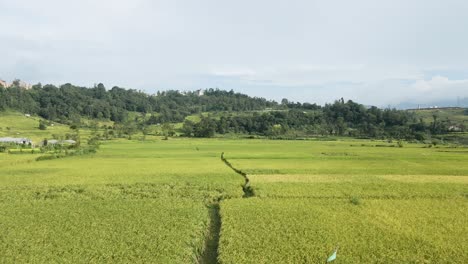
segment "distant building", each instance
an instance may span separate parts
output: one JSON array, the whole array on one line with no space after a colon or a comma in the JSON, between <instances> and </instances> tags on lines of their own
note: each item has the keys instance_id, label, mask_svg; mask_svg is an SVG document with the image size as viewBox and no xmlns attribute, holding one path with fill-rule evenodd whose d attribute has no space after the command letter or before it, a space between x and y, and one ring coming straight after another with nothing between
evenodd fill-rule
<instances>
[{"instance_id":1,"label":"distant building","mask_svg":"<svg viewBox=\"0 0 468 264\"><path fill-rule=\"evenodd\" d=\"M24 89L31 89L32 87L32 85L23 81L19 80L16 80L12 82L14 83L9 83L5 81L0 79L0 86L3 86L4 88L8 88L16 85L17 86Z\"/></svg>"},{"instance_id":2,"label":"distant building","mask_svg":"<svg viewBox=\"0 0 468 264\"><path fill-rule=\"evenodd\" d=\"M200 89L195 91L198 97L199 96L203 96L205 91L206 90Z\"/></svg>"},{"instance_id":3,"label":"distant building","mask_svg":"<svg viewBox=\"0 0 468 264\"><path fill-rule=\"evenodd\" d=\"M448 130L452 132L461 132L463 129L461 127L454 125L450 126L449 126Z\"/></svg>"},{"instance_id":4,"label":"distant building","mask_svg":"<svg viewBox=\"0 0 468 264\"><path fill-rule=\"evenodd\" d=\"M27 89L31 89L32 87L32 85L23 81L19 81L18 86L21 88Z\"/></svg>"},{"instance_id":5,"label":"distant building","mask_svg":"<svg viewBox=\"0 0 468 264\"><path fill-rule=\"evenodd\" d=\"M49 139L51 140L47 140L47 144L50 145L57 145L55 144L64 145L72 145L76 144L76 141L74 140L63 140Z\"/></svg>"},{"instance_id":6,"label":"distant building","mask_svg":"<svg viewBox=\"0 0 468 264\"><path fill-rule=\"evenodd\" d=\"M30 139L26 138L16 138L6 137L4 138L0 138L0 143L5 143L22 144L32 144L32 141Z\"/></svg>"}]
</instances>

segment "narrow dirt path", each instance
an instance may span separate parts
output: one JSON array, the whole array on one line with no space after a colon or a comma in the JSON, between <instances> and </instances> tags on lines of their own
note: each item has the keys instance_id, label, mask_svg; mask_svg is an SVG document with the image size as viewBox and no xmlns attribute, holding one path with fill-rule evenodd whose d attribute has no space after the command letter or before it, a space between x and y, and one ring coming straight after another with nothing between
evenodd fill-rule
<instances>
[{"instance_id":1,"label":"narrow dirt path","mask_svg":"<svg viewBox=\"0 0 468 264\"><path fill-rule=\"evenodd\" d=\"M222 200L220 200L208 206L210 218L209 234L208 235L205 242L205 249L200 258L199 261L200 264L218 264L218 251L220 235L221 227L220 207L219 204ZM244 193L243 198L247 198L252 197L255 195L253 190L250 185L250 181L246 173L234 167L224 156L224 151L221 155L221 159L223 163L230 168L235 172L240 175L244 178L244 183L242 187Z\"/></svg>"},{"instance_id":2,"label":"narrow dirt path","mask_svg":"<svg viewBox=\"0 0 468 264\"><path fill-rule=\"evenodd\" d=\"M205 242L205 249L203 253L199 262L202 264L218 264L218 250L220 233L221 225L221 221L219 213L219 203L215 203L210 205L208 209L209 210L210 218L209 234L208 235Z\"/></svg>"}]
</instances>

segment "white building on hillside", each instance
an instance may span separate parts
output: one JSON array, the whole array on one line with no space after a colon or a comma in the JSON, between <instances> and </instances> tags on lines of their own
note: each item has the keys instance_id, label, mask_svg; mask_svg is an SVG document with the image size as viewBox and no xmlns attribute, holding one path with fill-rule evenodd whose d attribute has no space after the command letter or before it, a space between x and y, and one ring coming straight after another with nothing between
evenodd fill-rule
<instances>
[{"instance_id":1,"label":"white building on hillside","mask_svg":"<svg viewBox=\"0 0 468 264\"><path fill-rule=\"evenodd\" d=\"M23 81L19 80L16 80L12 82L14 83L9 83L5 81L0 79L0 86L3 86L4 88L8 88L16 85L17 86L24 89L32 89L32 85Z\"/></svg>"},{"instance_id":2,"label":"white building on hillside","mask_svg":"<svg viewBox=\"0 0 468 264\"><path fill-rule=\"evenodd\" d=\"M32 141L30 139L26 138L19 138L3 137L5 138L0 138L0 143L6 143L23 144L32 144Z\"/></svg>"},{"instance_id":3,"label":"white building on hillside","mask_svg":"<svg viewBox=\"0 0 468 264\"><path fill-rule=\"evenodd\" d=\"M68 145L66 144L72 145L76 144L76 141L74 140L61 140L51 139L47 141L47 144L50 145L57 145L55 144L64 145Z\"/></svg>"},{"instance_id":4,"label":"white building on hillside","mask_svg":"<svg viewBox=\"0 0 468 264\"><path fill-rule=\"evenodd\" d=\"M204 89L200 89L195 91L198 96L203 96L205 92L205 90Z\"/></svg>"}]
</instances>

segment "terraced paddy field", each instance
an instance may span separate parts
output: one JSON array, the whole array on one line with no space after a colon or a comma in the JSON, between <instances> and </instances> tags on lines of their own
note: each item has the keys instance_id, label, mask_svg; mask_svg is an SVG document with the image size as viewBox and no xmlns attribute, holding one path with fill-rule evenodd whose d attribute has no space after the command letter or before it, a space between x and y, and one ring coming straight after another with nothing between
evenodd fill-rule
<instances>
[{"instance_id":1,"label":"terraced paddy field","mask_svg":"<svg viewBox=\"0 0 468 264\"><path fill-rule=\"evenodd\" d=\"M468 196L468 149L450 146L431 148L416 144L405 144L403 148L393 147L391 143L357 140L309 141L230 140L220 139L172 139L141 141L106 141L96 154L41 161L34 161L39 154L18 155L0 154L0 263L7 263L250 263L324 263L329 255L339 246L335 263L468 263L468 257ZM221 152L233 169L220 159Z\"/></svg>"}]
</instances>

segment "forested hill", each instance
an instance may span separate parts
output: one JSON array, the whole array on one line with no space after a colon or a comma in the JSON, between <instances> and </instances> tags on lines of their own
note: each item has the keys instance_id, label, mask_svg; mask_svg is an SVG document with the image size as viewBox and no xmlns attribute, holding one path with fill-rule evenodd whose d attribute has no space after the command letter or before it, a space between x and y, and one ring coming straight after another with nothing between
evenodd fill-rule
<instances>
[{"instance_id":1,"label":"forested hill","mask_svg":"<svg viewBox=\"0 0 468 264\"><path fill-rule=\"evenodd\" d=\"M412 140L424 140L434 135L466 131L468 127L468 110L460 109L456 119L451 119L436 112L426 116L413 111L368 107L354 102L341 99L324 106L306 103L296 103L283 99L280 103L229 91L213 89L191 92L167 91L152 95L140 91L115 87L108 90L101 84L88 88L66 84L59 87L51 85L35 85L29 90L14 85L8 88L0 87L0 110L12 109L29 114L38 115L46 119L67 124L79 124L81 118L112 120L122 129L120 135L130 134L137 128L145 132L149 126L156 124L183 123L180 133L185 136L210 137L216 134L232 133L278 137L326 136L332 135L380 138L392 138ZM149 114L142 118L129 119L128 111ZM191 115L200 115L200 122L193 122L186 118Z\"/></svg>"},{"instance_id":2,"label":"forested hill","mask_svg":"<svg viewBox=\"0 0 468 264\"><path fill-rule=\"evenodd\" d=\"M24 89L18 86L14 86L7 88L0 88L0 111L9 108L31 114L35 114L50 120L69 120L77 117L102 118L118 122L124 121L127 111L146 113L158 112L161 118L160 122L182 122L187 115L204 112L221 111L243 111L260 110L277 107L278 103L261 98L251 97L243 94L215 89L204 90L202 97L200 92L187 92L171 91L159 92L154 96L137 90L114 87L107 91L102 83L92 88L79 87L70 84L66 84L59 87L52 85L36 85L29 89Z\"/></svg>"}]
</instances>

